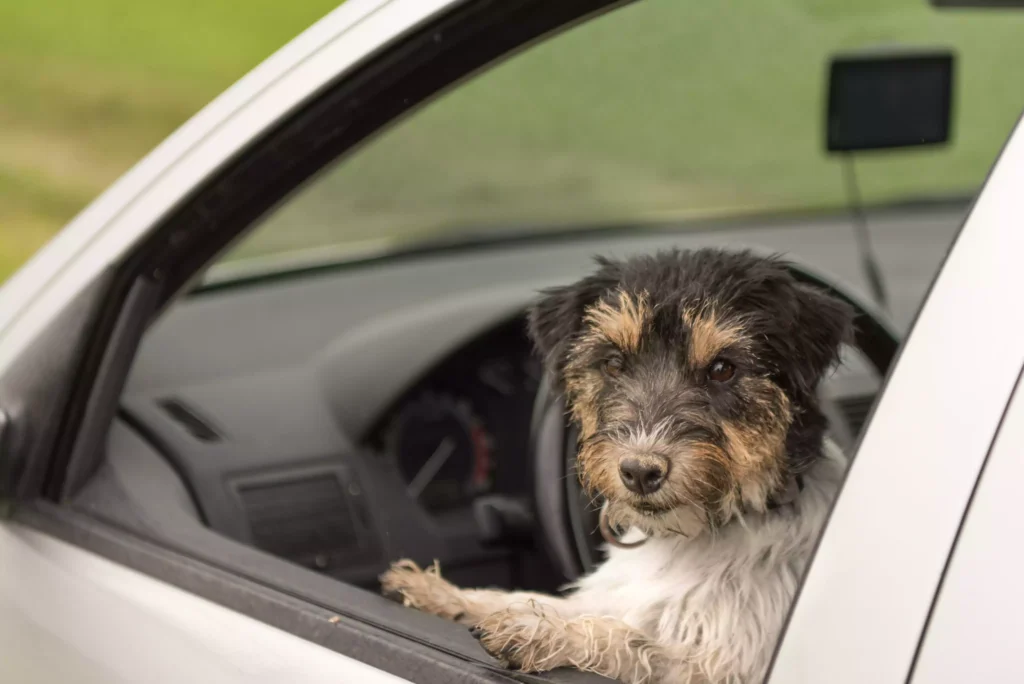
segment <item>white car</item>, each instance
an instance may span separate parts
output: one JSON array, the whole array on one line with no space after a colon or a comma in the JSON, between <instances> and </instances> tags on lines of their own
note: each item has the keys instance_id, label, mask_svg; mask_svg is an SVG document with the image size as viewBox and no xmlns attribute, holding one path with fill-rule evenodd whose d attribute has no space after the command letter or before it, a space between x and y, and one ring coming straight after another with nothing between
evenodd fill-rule
<instances>
[{"instance_id":1,"label":"white car","mask_svg":"<svg viewBox=\"0 0 1024 684\"><path fill-rule=\"evenodd\" d=\"M863 163L872 249L845 207L837 168L818 150L816 124L790 124L785 106L817 122L820 87L781 80L801 63L819 79L828 53L851 47L857 32L828 31L828 3L738 3L727 26L709 13L712 4L669 0L349 0L212 102L102 195L0 289L0 680L6 682L581 682L601 679L567 670L532 676L504 670L460 627L380 598L375 578L393 559L438 560L454 582L551 590L599 561L591 514L567 475L575 446L524 337L521 316L539 288L579 278L595 254L625 254L673 246L744 245L791 254L797 274L850 300L859 308L858 346L824 389L837 441L857 453L795 603L768 680L774 684L1024 681L1024 583L1020 579L1020 483L1024 481L1024 399L1017 389L1024 363L1024 222L1024 130L1008 131L1021 109L1019 70L971 66L1014 49L1020 15L943 15L926 37L954 41L964 25L963 93L1001 92L1004 118L978 118L955 155L985 135L1007 141L981 191L940 203L874 206L873 196L898 200L934 185L949 190L945 157L895 153ZM686 146L736 116L750 122L718 140L722 152L686 161ZM722 54L751 48L746 66L694 80ZM791 157L772 152L773 135L793 125L808 133ZM887 308L876 304L866 260L878 268L890 289ZM770 191L757 198L727 181L746 169ZM781 205L815 206L816 192L833 208L788 215ZM980 182L996 148L974 163ZM711 32L717 37L695 54L690 45ZM755 89L764 86L765 102L743 99Z\"/></svg>"}]
</instances>

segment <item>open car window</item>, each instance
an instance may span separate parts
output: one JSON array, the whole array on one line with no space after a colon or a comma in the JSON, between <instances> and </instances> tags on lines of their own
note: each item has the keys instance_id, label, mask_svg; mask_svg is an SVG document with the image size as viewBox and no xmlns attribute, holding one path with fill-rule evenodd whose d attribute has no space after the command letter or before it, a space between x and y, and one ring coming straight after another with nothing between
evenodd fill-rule
<instances>
[{"instance_id":1,"label":"open car window","mask_svg":"<svg viewBox=\"0 0 1024 684\"><path fill-rule=\"evenodd\" d=\"M261 617L388 671L411 676L423 662L440 662L422 681L441 681L450 667L484 682L510 679L464 629L380 598L377 577L398 557L439 563L454 584L554 592L571 577L542 527L535 439L543 369L525 332L524 311L542 288L573 281L591 270L593 254L620 256L677 247L748 247L791 255L824 281L871 304L870 260L885 282L889 301L872 305L887 332L905 332L1023 102L1012 65L1024 66L1023 21L1018 15L942 16L913 1L847 8L845 4L802 0L754 6L739 2L701 6L669 0L647 0L617 9L513 55L409 113L406 107L470 69L458 41L483 64L542 32L611 3L568 3L558 17L537 3L509 3L506 17L485 2L466 4L395 45L392 53L353 78L363 90L347 92L344 79L275 133L293 145L258 141L223 183L223 196L211 191L175 219L224 230L224 239L202 236L163 278L178 287L209 266L205 281L184 297L152 296L165 307L146 329L111 414L102 457L72 464L55 497L88 520L80 534L126 562L137 552L156 573L199 589L216 574L223 602L244 611L246 592L269 595L278 603ZM955 55L951 135L946 145L837 156L824 149L829 60L892 43ZM882 387L885 373L852 350L823 388L837 441L852 453ZM190 559L186 580L159 566L168 554ZM856 164L856 213L844 168ZM586 524L564 512L566 530L587 533ZM144 550L112 551L120 534ZM362 105L366 119L336 120ZM558 672L543 678L566 682L575 675ZM527 28L510 37L501 22ZM438 65L422 76L414 65Z\"/></svg>"}]
</instances>

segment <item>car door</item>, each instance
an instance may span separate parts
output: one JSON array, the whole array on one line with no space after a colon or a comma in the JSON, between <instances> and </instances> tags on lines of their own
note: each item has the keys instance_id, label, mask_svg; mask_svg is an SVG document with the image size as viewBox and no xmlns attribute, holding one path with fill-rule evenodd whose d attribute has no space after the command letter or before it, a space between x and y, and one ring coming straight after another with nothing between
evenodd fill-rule
<instances>
[{"instance_id":1,"label":"car door","mask_svg":"<svg viewBox=\"0 0 1024 684\"><path fill-rule=\"evenodd\" d=\"M0 523L0 669L5 681L18 683L72 681L87 684L145 682L289 682L330 683L356 681L371 684L395 684L406 680L253 618L57 538L53 530L44 532L21 514L16 524ZM328 628L333 627L328 616L321 621Z\"/></svg>"}]
</instances>

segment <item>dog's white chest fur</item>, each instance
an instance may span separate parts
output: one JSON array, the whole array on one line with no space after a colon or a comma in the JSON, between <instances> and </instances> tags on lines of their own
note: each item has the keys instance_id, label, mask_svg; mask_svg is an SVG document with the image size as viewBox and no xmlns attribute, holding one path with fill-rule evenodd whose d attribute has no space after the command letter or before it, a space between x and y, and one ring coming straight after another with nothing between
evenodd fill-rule
<instances>
[{"instance_id":1,"label":"dog's white chest fur","mask_svg":"<svg viewBox=\"0 0 1024 684\"><path fill-rule=\"evenodd\" d=\"M400 596L405 604L472 626L485 649L497 658L526 671L543 671L567 666L602 674L630 684L753 684L763 681L795 593L846 466L846 459L837 447L827 442L824 455L804 477L804 487L792 504L764 516L750 516L732 522L715 535L703 534L689 539L682 537L652 538L639 548L612 549L609 558L594 572L578 581L566 597L482 589L459 589L442 578L436 566L425 571L410 561L397 562L381 580L386 593Z\"/></svg>"},{"instance_id":2,"label":"dog's white chest fur","mask_svg":"<svg viewBox=\"0 0 1024 684\"><path fill-rule=\"evenodd\" d=\"M759 682L764 676L800 580L841 479L847 461L837 446L826 442L825 455L805 477L804 488L793 505L764 516L751 517L732 523L715 536L651 538L640 547L628 549L611 548L608 559L597 570L575 583L572 600L584 613L615 617L664 644L677 644L696 657L698 677L718 682Z\"/></svg>"}]
</instances>

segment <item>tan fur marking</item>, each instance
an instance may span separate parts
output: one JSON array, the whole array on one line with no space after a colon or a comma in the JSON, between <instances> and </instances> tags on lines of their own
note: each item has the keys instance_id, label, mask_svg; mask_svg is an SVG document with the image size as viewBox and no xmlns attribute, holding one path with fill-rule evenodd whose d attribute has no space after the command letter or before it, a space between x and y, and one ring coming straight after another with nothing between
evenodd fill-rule
<instances>
[{"instance_id":1,"label":"tan fur marking","mask_svg":"<svg viewBox=\"0 0 1024 684\"><path fill-rule=\"evenodd\" d=\"M589 330L570 350L570 359L583 357L587 348L606 339L624 352L630 353L638 350L651 314L645 293L635 296L619 290L616 304L602 302L588 308L584 318ZM597 400L602 386L602 378L597 371L585 367L581 368L570 362L566 370L565 382L572 415L581 428L581 438L585 439L597 431L598 424Z\"/></svg>"},{"instance_id":2,"label":"tan fur marking","mask_svg":"<svg viewBox=\"0 0 1024 684\"><path fill-rule=\"evenodd\" d=\"M702 368L710 364L725 349L733 346L746 344L747 340L742 326L736 323L723 322L713 307L705 307L700 309L686 311L683 316L684 321L691 331L689 350L689 362L693 368Z\"/></svg>"},{"instance_id":3,"label":"tan fur marking","mask_svg":"<svg viewBox=\"0 0 1024 684\"><path fill-rule=\"evenodd\" d=\"M566 390L569 398L572 415L579 425L582 439L588 437L596 431L598 426L598 420L597 399L601 389L601 380L599 374L591 370L582 370L584 371L567 373L566 382Z\"/></svg>"},{"instance_id":4,"label":"tan fur marking","mask_svg":"<svg viewBox=\"0 0 1024 684\"><path fill-rule=\"evenodd\" d=\"M646 294L634 296L619 290L617 306L603 301L588 308L585 315L585 321L597 332L625 352L633 352L637 351L650 315Z\"/></svg>"},{"instance_id":5,"label":"tan fur marking","mask_svg":"<svg viewBox=\"0 0 1024 684\"><path fill-rule=\"evenodd\" d=\"M620 486L617 470L617 462L614 458L611 446L607 441L601 440L584 443L577 454L577 468L581 483L588 492L607 496Z\"/></svg>"},{"instance_id":6,"label":"tan fur marking","mask_svg":"<svg viewBox=\"0 0 1024 684\"><path fill-rule=\"evenodd\" d=\"M762 420L751 423L737 423L724 420L722 427L727 442L730 459L725 465L742 496L742 503L762 511L773 491L782 484L785 476L786 435L792 420L788 400L776 387L774 397L762 395L750 399L762 406ZM772 412L773 401L782 406ZM730 504L741 503L734 500Z\"/></svg>"}]
</instances>

